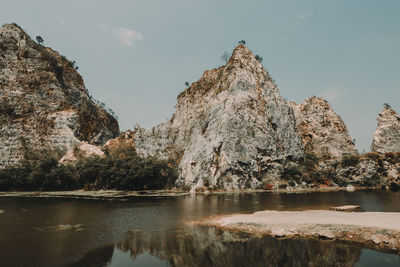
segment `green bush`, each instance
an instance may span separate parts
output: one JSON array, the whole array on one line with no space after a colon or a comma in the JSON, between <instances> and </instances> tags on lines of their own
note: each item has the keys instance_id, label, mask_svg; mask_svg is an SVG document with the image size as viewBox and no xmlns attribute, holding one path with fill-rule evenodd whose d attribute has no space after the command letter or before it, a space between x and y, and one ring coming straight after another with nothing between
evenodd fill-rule
<instances>
[{"instance_id":1,"label":"green bush","mask_svg":"<svg viewBox=\"0 0 400 267\"><path fill-rule=\"evenodd\" d=\"M342 159L341 164L344 167L351 167L349 166L355 167L358 163L360 159L360 155L356 154L351 154L347 155L344 155Z\"/></svg>"},{"instance_id":2,"label":"green bush","mask_svg":"<svg viewBox=\"0 0 400 267\"><path fill-rule=\"evenodd\" d=\"M303 175L302 171L299 168L295 167L287 167L289 168L285 168L282 174L282 178L288 181L292 181L293 180L299 183L302 179Z\"/></svg>"},{"instance_id":3,"label":"green bush","mask_svg":"<svg viewBox=\"0 0 400 267\"><path fill-rule=\"evenodd\" d=\"M177 178L177 171L176 164L172 161L162 160L152 157L146 158L142 158L137 155L134 149L125 149L102 158L95 156L78 160L75 164L66 166L59 164L57 158L50 153L38 159L32 160L26 160L18 166L0 170L0 190L4 191L9 190L46 190L44 191L84 189L91 190L107 189L130 190L150 190L170 188L173 187Z\"/></svg>"},{"instance_id":4,"label":"green bush","mask_svg":"<svg viewBox=\"0 0 400 267\"><path fill-rule=\"evenodd\" d=\"M304 163L304 167L308 170L314 170L317 168L318 162L318 158L314 155L316 154L311 153L307 153L305 154Z\"/></svg>"}]
</instances>

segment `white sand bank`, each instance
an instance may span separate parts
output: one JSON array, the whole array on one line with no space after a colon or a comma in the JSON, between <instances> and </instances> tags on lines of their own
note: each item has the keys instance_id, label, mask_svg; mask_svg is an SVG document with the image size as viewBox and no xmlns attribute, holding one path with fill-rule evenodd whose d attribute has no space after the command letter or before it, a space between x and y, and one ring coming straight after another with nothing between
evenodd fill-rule
<instances>
[{"instance_id":1,"label":"white sand bank","mask_svg":"<svg viewBox=\"0 0 400 267\"><path fill-rule=\"evenodd\" d=\"M297 211L274 211L266 210L268 211L263 211L252 214L242 214L227 216L216 220L215 222L221 225L224 225L238 223L251 223L271 225L281 225L322 224L352 225L366 227L373 227L400 231L400 212L344 212L321 210Z\"/></svg>"},{"instance_id":2,"label":"white sand bank","mask_svg":"<svg viewBox=\"0 0 400 267\"><path fill-rule=\"evenodd\" d=\"M240 231L255 234L269 235L281 238L311 238L346 241L353 242L365 245L369 247L381 250L392 250L400 253L400 212L343 212L324 210L290 211L274 211L268 210L249 214L240 214L216 217L189 223L195 225L200 225L213 226L224 230L233 231Z\"/></svg>"}]
</instances>

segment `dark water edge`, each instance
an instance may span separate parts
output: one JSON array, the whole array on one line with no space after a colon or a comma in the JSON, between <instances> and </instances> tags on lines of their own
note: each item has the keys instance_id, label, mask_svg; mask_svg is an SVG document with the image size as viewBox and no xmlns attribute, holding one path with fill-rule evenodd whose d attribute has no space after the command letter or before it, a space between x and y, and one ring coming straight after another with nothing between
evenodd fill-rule
<instances>
[{"instance_id":1,"label":"dark water edge","mask_svg":"<svg viewBox=\"0 0 400 267\"><path fill-rule=\"evenodd\" d=\"M295 239L280 239L219 231L213 228L195 227L186 227L184 222L209 216L236 213L250 213L265 209L286 210L327 209L331 206L349 204L360 205L363 211L377 211L400 212L400 192L365 192L334 192L299 194L273 194L269 193L235 194L188 195L176 197L139 197L120 201L62 199L19 198L11 197L0 198L0 234L0 266L224 266L381 266L400 266L400 257L394 254L379 252L352 244L328 241Z\"/></svg>"}]
</instances>

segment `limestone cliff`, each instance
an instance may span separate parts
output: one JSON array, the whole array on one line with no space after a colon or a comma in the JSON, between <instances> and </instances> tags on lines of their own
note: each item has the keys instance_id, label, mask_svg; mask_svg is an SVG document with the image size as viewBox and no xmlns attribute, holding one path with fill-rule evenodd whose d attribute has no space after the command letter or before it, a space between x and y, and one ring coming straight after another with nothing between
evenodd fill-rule
<instances>
[{"instance_id":1,"label":"limestone cliff","mask_svg":"<svg viewBox=\"0 0 400 267\"><path fill-rule=\"evenodd\" d=\"M371 146L371 152L378 152L382 153L389 152L400 152L400 117L395 110L389 107L385 107L385 109L379 113L377 120L377 127L373 137L373 140Z\"/></svg>"},{"instance_id":2,"label":"limestone cliff","mask_svg":"<svg viewBox=\"0 0 400 267\"><path fill-rule=\"evenodd\" d=\"M34 151L44 149L51 149L64 150L69 149L81 141L86 141L91 144L102 145L109 139L118 135L119 131L118 121L91 99L80 76L69 61L54 50L37 44L16 24L7 24L0 29L0 144L0 168L15 164Z\"/></svg>"},{"instance_id":3,"label":"limestone cliff","mask_svg":"<svg viewBox=\"0 0 400 267\"><path fill-rule=\"evenodd\" d=\"M178 159L180 176L176 184L181 187L195 188L203 186L228 189L253 188L258 188L263 180L277 178L282 170L282 166L288 161L303 158L303 150L300 139L295 129L295 120L292 108L287 105L280 95L278 89L262 65L244 45L239 45L233 52L232 56L226 65L205 72L202 77L179 95L177 100L176 111L170 120L150 130L145 130L139 127L119 140L129 143L135 147L138 153L145 156L154 155L161 157L174 157ZM116 144L113 140L107 145ZM126 141L132 137L132 142Z\"/></svg>"},{"instance_id":4,"label":"limestone cliff","mask_svg":"<svg viewBox=\"0 0 400 267\"><path fill-rule=\"evenodd\" d=\"M295 104L293 101L288 104L293 108L296 119L296 125L297 131L302 140L303 147L307 153L312 153L319 157L323 156L327 156L335 158L339 158L344 154L350 154L357 153L354 143L349 134L346 126L339 115L335 112L326 100L316 97L309 97L301 104Z\"/></svg>"}]
</instances>

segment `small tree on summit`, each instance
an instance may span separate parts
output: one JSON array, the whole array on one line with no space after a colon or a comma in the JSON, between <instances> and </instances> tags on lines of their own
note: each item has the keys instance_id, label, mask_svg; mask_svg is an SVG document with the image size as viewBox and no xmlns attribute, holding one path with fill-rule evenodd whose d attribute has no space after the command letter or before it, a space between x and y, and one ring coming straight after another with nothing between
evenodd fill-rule
<instances>
[{"instance_id":1,"label":"small tree on summit","mask_svg":"<svg viewBox=\"0 0 400 267\"><path fill-rule=\"evenodd\" d=\"M36 40L39 45L43 45L44 41L42 37L40 36L36 36Z\"/></svg>"},{"instance_id":2,"label":"small tree on summit","mask_svg":"<svg viewBox=\"0 0 400 267\"><path fill-rule=\"evenodd\" d=\"M80 69L79 68L76 63L76 61L69 61L69 62L71 66L72 67L76 70Z\"/></svg>"},{"instance_id":3,"label":"small tree on summit","mask_svg":"<svg viewBox=\"0 0 400 267\"><path fill-rule=\"evenodd\" d=\"M246 43L246 41L244 40L242 40L237 43L245 45Z\"/></svg>"},{"instance_id":4,"label":"small tree on summit","mask_svg":"<svg viewBox=\"0 0 400 267\"><path fill-rule=\"evenodd\" d=\"M188 81L186 81L185 84L186 87L189 87L190 85Z\"/></svg>"},{"instance_id":5,"label":"small tree on summit","mask_svg":"<svg viewBox=\"0 0 400 267\"><path fill-rule=\"evenodd\" d=\"M392 106L387 103L384 103L384 108L386 109L390 109L391 107Z\"/></svg>"},{"instance_id":6,"label":"small tree on summit","mask_svg":"<svg viewBox=\"0 0 400 267\"><path fill-rule=\"evenodd\" d=\"M260 62L261 64L263 60L264 59L260 56L258 55L255 55L256 60Z\"/></svg>"}]
</instances>

